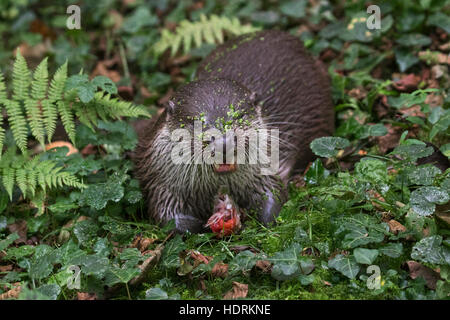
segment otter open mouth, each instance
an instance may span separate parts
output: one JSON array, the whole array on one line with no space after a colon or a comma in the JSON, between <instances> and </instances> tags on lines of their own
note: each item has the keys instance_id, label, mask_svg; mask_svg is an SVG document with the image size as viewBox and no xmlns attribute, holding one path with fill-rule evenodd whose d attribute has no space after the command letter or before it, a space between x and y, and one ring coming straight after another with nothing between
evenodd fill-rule
<instances>
[{"instance_id":1,"label":"otter open mouth","mask_svg":"<svg viewBox=\"0 0 450 320\"><path fill-rule=\"evenodd\" d=\"M237 167L237 165L235 164L214 164L214 171L218 173L227 173L236 171Z\"/></svg>"}]
</instances>

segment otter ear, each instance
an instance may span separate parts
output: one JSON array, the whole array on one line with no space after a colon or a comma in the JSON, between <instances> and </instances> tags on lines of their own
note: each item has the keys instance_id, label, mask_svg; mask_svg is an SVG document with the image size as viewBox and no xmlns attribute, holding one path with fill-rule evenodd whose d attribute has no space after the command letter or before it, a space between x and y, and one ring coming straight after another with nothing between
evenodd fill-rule
<instances>
[{"instance_id":1,"label":"otter ear","mask_svg":"<svg viewBox=\"0 0 450 320\"><path fill-rule=\"evenodd\" d=\"M170 99L167 103L165 108L166 108L168 114L173 115L175 111L176 107L175 103L171 100Z\"/></svg>"}]
</instances>

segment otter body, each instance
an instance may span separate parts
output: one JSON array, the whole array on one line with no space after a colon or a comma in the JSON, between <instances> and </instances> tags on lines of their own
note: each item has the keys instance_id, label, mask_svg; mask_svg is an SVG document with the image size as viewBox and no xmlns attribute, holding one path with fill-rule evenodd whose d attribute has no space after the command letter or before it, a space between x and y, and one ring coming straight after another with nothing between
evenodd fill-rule
<instances>
[{"instance_id":1,"label":"otter body","mask_svg":"<svg viewBox=\"0 0 450 320\"><path fill-rule=\"evenodd\" d=\"M178 89L164 112L140 134L139 144L136 150L136 162L137 174L148 202L149 215L164 223L174 218L178 231L201 232L213 209L215 200L220 188L226 187L230 196L239 207L256 213L260 221L267 224L277 216L285 199L285 188L290 176L297 170L303 169L314 158L308 144L316 138L333 134L334 116L328 77L321 67L305 50L300 40L289 34L278 31L263 31L240 36L216 48L198 67L196 79ZM171 139L171 133L179 127L194 132L193 119L201 119L204 129L225 125L228 131L244 126L254 129L279 129L279 169L276 174L262 175L259 166L254 164L237 165L232 171L225 165L226 173L215 170L212 164L174 164L171 158L174 143Z\"/></svg>"}]
</instances>

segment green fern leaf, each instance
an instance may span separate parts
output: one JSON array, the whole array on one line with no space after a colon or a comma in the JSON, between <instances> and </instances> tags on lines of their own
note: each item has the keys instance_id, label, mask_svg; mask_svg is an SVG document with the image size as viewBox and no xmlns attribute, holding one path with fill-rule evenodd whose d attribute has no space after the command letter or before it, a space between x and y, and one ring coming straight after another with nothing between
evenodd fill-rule
<instances>
[{"instance_id":1,"label":"green fern leaf","mask_svg":"<svg viewBox=\"0 0 450 320\"><path fill-rule=\"evenodd\" d=\"M55 131L57 119L57 109L55 102L56 102L63 98L63 94L65 85L67 78L67 62L59 68L56 72L50 84L48 99L43 100L41 103L43 111L45 128L47 133L47 140L50 142L52 138Z\"/></svg>"},{"instance_id":2,"label":"green fern leaf","mask_svg":"<svg viewBox=\"0 0 450 320\"><path fill-rule=\"evenodd\" d=\"M7 99L3 101L4 104L7 111L9 124L15 140L17 145L24 154L27 148L27 136L28 132L27 127L27 123L25 118L20 104L16 101Z\"/></svg>"},{"instance_id":3,"label":"green fern leaf","mask_svg":"<svg viewBox=\"0 0 450 320\"><path fill-rule=\"evenodd\" d=\"M13 87L13 98L17 101L22 101L26 100L29 96L29 88L31 80L31 74L27 66L27 64L24 58L21 54L19 49L17 49L16 58L13 67L13 73L12 77Z\"/></svg>"},{"instance_id":4,"label":"green fern leaf","mask_svg":"<svg viewBox=\"0 0 450 320\"><path fill-rule=\"evenodd\" d=\"M45 58L37 67L33 75L33 79L31 87L31 95L33 99L37 100L41 100L45 98L46 96L48 84L48 77L47 62L48 58Z\"/></svg>"},{"instance_id":5,"label":"green fern leaf","mask_svg":"<svg viewBox=\"0 0 450 320\"><path fill-rule=\"evenodd\" d=\"M16 182L19 187L19 188L24 196L25 198L27 194L27 170L26 170L23 168L18 168L16 171Z\"/></svg>"},{"instance_id":6,"label":"green fern leaf","mask_svg":"<svg viewBox=\"0 0 450 320\"><path fill-rule=\"evenodd\" d=\"M64 128L70 139L73 144L75 145L75 124L73 115L72 111L66 102L61 100L57 102L58 111L60 115Z\"/></svg>"},{"instance_id":7,"label":"green fern leaf","mask_svg":"<svg viewBox=\"0 0 450 320\"><path fill-rule=\"evenodd\" d=\"M4 167L2 171L3 175L2 180L4 186L9 196L11 201L12 201L12 193L14 185L15 171L15 169L11 167Z\"/></svg>"},{"instance_id":8,"label":"green fern leaf","mask_svg":"<svg viewBox=\"0 0 450 320\"><path fill-rule=\"evenodd\" d=\"M201 47L203 40L207 43L213 44L217 42L221 44L224 40L224 31L235 35L239 35L256 31L261 29L248 25L242 25L237 18L231 19L227 17L222 17L215 15L213 15L209 18L202 14L199 21L193 22L186 20L181 21L174 33L164 29L162 31L160 40L152 47L157 56L170 47L171 55L175 55L178 51L182 43L183 45L183 50L186 54L191 48L193 40L196 47Z\"/></svg>"},{"instance_id":9,"label":"green fern leaf","mask_svg":"<svg viewBox=\"0 0 450 320\"><path fill-rule=\"evenodd\" d=\"M32 135L39 141L42 146L46 145L45 144L45 134L43 122L43 118L41 110L39 106L39 101L31 99L27 99L24 104L28 120Z\"/></svg>"},{"instance_id":10,"label":"green fern leaf","mask_svg":"<svg viewBox=\"0 0 450 320\"><path fill-rule=\"evenodd\" d=\"M3 109L4 101L7 98L6 91L3 74L1 72L0 75L0 159L1 159L3 147L5 136L5 131L3 128Z\"/></svg>"}]
</instances>

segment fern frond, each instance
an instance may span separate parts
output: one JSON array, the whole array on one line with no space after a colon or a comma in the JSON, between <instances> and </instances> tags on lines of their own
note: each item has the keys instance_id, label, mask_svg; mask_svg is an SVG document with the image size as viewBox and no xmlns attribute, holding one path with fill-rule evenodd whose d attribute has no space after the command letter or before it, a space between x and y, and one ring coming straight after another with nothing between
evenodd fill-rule
<instances>
[{"instance_id":1,"label":"fern frond","mask_svg":"<svg viewBox=\"0 0 450 320\"><path fill-rule=\"evenodd\" d=\"M31 95L33 99L37 100L41 100L45 98L46 96L48 84L48 71L47 62L48 58L45 58L37 67L34 72L33 77L33 79L31 87Z\"/></svg>"},{"instance_id":2,"label":"fern frond","mask_svg":"<svg viewBox=\"0 0 450 320\"><path fill-rule=\"evenodd\" d=\"M12 193L14 185L15 171L15 169L11 167L6 167L2 169L2 182L10 198L11 201L12 199Z\"/></svg>"},{"instance_id":3,"label":"fern frond","mask_svg":"<svg viewBox=\"0 0 450 320\"><path fill-rule=\"evenodd\" d=\"M8 115L8 119L13 136L16 144L23 153L25 153L27 148L27 133L28 135L27 123L22 110L20 103L14 100L5 99L3 102L5 106Z\"/></svg>"},{"instance_id":4,"label":"fern frond","mask_svg":"<svg viewBox=\"0 0 450 320\"><path fill-rule=\"evenodd\" d=\"M213 44L217 42L222 44L224 40L224 33L228 32L234 35L239 35L259 30L261 29L250 25L242 25L237 18L230 19L230 18L223 16L211 15L208 19L203 13L200 17L200 21L192 22L185 20L181 21L174 34L166 29L162 29L161 38L154 46L154 52L158 55L170 48L172 57L178 52L181 44L183 44L183 51L186 53L190 51L193 41L196 47L200 47L204 38L206 43Z\"/></svg>"},{"instance_id":5,"label":"fern frond","mask_svg":"<svg viewBox=\"0 0 450 320\"><path fill-rule=\"evenodd\" d=\"M34 196L38 187L46 193L46 189L59 188L66 186L81 189L87 187L77 179L79 178L68 172L63 171L63 167L59 166L52 160L48 160L40 161L40 156L36 156L30 159L25 155L17 155L15 151L11 152L8 151L0 161L0 172L2 176L2 183L11 200L12 198L14 185L18 186L24 197Z\"/></svg>"},{"instance_id":6,"label":"fern frond","mask_svg":"<svg viewBox=\"0 0 450 320\"><path fill-rule=\"evenodd\" d=\"M70 139L73 144L75 145L75 124L73 114L71 109L67 103L65 102L67 101L60 100L62 101L57 101L57 106L64 128Z\"/></svg>"},{"instance_id":7,"label":"fern frond","mask_svg":"<svg viewBox=\"0 0 450 320\"><path fill-rule=\"evenodd\" d=\"M35 170L39 162L39 157L35 157L30 161L29 161L25 164L25 168L27 172L27 191L34 197L36 191L37 179L37 170Z\"/></svg>"},{"instance_id":8,"label":"fern frond","mask_svg":"<svg viewBox=\"0 0 450 320\"><path fill-rule=\"evenodd\" d=\"M27 99L24 103L26 113L28 121L31 131L32 135L37 139L42 146L46 145L45 144L45 133L44 129L43 118L41 110L39 106L39 101L31 99Z\"/></svg>"},{"instance_id":9,"label":"fern frond","mask_svg":"<svg viewBox=\"0 0 450 320\"><path fill-rule=\"evenodd\" d=\"M27 66L27 64L24 58L21 54L19 49L17 49L16 58L13 67L12 81L13 83L13 99L17 101L25 101L29 96L29 88L31 80L31 74Z\"/></svg>"},{"instance_id":10,"label":"fern frond","mask_svg":"<svg viewBox=\"0 0 450 320\"><path fill-rule=\"evenodd\" d=\"M55 131L57 119L57 108L55 103L63 98L63 94L65 85L67 78L67 62L56 71L51 82L48 95L48 99L43 100L41 103L43 111L45 127L47 134L47 140L50 142L52 138Z\"/></svg>"},{"instance_id":11,"label":"fern frond","mask_svg":"<svg viewBox=\"0 0 450 320\"><path fill-rule=\"evenodd\" d=\"M131 102L121 101L116 98L111 98L110 94L105 94L102 92L97 92L94 97L93 101L88 104L89 109L95 110L100 117L104 120L111 118L120 119L120 117L137 117L144 116L149 117L150 115L144 106L137 105L133 105Z\"/></svg>"},{"instance_id":12,"label":"fern frond","mask_svg":"<svg viewBox=\"0 0 450 320\"><path fill-rule=\"evenodd\" d=\"M3 110L4 100L6 100L6 91L3 74L0 71L0 158L1 160L3 146L5 137L5 131L3 128Z\"/></svg>"}]
</instances>

